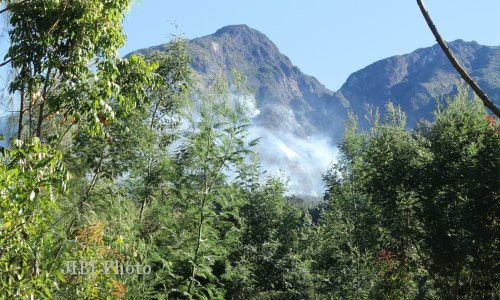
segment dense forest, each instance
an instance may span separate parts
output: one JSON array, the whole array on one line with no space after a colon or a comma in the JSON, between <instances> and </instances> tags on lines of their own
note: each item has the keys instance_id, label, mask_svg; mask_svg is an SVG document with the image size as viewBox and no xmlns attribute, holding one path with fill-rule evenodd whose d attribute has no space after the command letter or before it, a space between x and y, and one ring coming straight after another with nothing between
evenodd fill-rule
<instances>
[{"instance_id":1,"label":"dense forest","mask_svg":"<svg viewBox=\"0 0 500 300\"><path fill-rule=\"evenodd\" d=\"M497 299L500 294L500 220L499 181L500 127L497 119L488 115L481 101L465 89L438 106L432 122L422 122L409 129L404 111L391 103L369 114L370 128L357 127L359 115L350 114L340 146L340 158L323 177L327 188L322 202L314 206L288 193L286 179L262 173L254 146L260 141L248 138L249 123L242 100L248 92L244 76L235 71L231 80L215 74L210 88L200 88L189 66L190 59L184 39L174 38L166 51L122 58L116 52L126 42L121 23L131 1L59 0L2 1L1 14L8 18L9 51L0 68L9 70L9 96L1 100L16 103L14 135L0 154L0 299ZM67 272L72 263L77 266L77 272Z\"/></svg>"}]
</instances>

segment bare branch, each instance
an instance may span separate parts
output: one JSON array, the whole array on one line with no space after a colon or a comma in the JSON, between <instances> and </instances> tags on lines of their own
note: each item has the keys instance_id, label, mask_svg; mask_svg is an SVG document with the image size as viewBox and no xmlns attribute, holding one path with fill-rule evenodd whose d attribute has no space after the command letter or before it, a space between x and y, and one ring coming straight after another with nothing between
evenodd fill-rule
<instances>
[{"instance_id":1,"label":"bare branch","mask_svg":"<svg viewBox=\"0 0 500 300\"><path fill-rule=\"evenodd\" d=\"M29 1L30 0L25 0L21 1L18 1L20 2L10 4L10 6L8 3L4 9L0 10L0 14L1 14L8 11L15 5L19 5Z\"/></svg>"},{"instance_id":2,"label":"bare branch","mask_svg":"<svg viewBox=\"0 0 500 300\"><path fill-rule=\"evenodd\" d=\"M486 94L479 86L458 61L453 54L446 43L441 36L433 22L422 0L416 0L424 17L436 40L456 70L466 82L473 90L476 94L483 102L486 107L491 110L496 117L500 118L500 111L498 107L493 103Z\"/></svg>"},{"instance_id":3,"label":"bare branch","mask_svg":"<svg viewBox=\"0 0 500 300\"><path fill-rule=\"evenodd\" d=\"M10 60L5 61L1 63L0 62L0 67L4 67L2 66L9 64L12 60L13 59L8 59Z\"/></svg>"}]
</instances>

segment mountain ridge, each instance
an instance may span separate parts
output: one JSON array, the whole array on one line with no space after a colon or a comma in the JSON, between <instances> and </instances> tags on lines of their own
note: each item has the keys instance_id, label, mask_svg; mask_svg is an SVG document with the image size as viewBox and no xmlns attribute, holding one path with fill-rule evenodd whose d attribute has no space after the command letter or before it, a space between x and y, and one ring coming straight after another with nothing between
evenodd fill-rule
<instances>
[{"instance_id":1,"label":"mountain ridge","mask_svg":"<svg viewBox=\"0 0 500 300\"><path fill-rule=\"evenodd\" d=\"M294 134L305 137L323 133L337 141L342 133L342 128L349 108L359 117L364 114L366 105L383 107L388 100L401 106L408 116L409 126L415 125L421 119L431 119L436 101L454 94L460 84L461 80L437 44L417 49L410 53L391 56L377 61L349 75L344 84L336 91L330 90L313 76L305 74L263 33L244 24L224 26L212 34L188 40L188 49L192 59L191 66L202 82L208 82L215 71L222 70L230 79L230 71L235 68L246 75L250 89L254 93L257 106L261 113L253 122L276 131L293 129ZM450 48L464 66L493 99L500 99L500 47L481 45L475 41L469 42L459 39L448 43ZM167 49L168 43L133 52L144 54Z\"/></svg>"},{"instance_id":2,"label":"mountain ridge","mask_svg":"<svg viewBox=\"0 0 500 300\"><path fill-rule=\"evenodd\" d=\"M352 109L359 115L366 103L379 107L389 100L401 106L407 114L411 125L422 119L431 119L436 101L456 93L457 87L463 84L459 75L445 56L441 48L437 44L430 47L420 48L410 53L393 56L377 61L351 74L343 85L336 93L338 97L344 97L349 100ZM448 43L450 48L460 62L493 99L500 99L500 46L487 46L481 45L474 41L468 42L459 39Z\"/></svg>"},{"instance_id":3,"label":"mountain ridge","mask_svg":"<svg viewBox=\"0 0 500 300\"><path fill-rule=\"evenodd\" d=\"M407 112L410 127L422 118L431 119L434 99L453 94L460 79L438 46L421 48L407 54L402 54L379 60L351 74L338 91L329 90L317 79L304 73L264 34L245 25L229 25L218 30L213 34L187 40L188 51L192 58L191 66L202 84L208 84L215 72L222 71L231 83L231 70L236 69L246 76L249 87L256 98L245 100L253 102L259 112L252 120L251 135L262 138L257 149L264 169L270 172L282 171L290 177L290 189L293 193L320 196L324 190L322 176L336 156L337 151L335 145L342 137L349 109L358 115L360 126L368 126L363 117L365 104L382 108L389 100L400 106ZM458 40L450 43L452 49L464 65L492 97L500 93L500 47L481 46L477 43ZM162 51L168 49L168 43L139 50L134 53L146 55L154 51Z\"/></svg>"}]
</instances>

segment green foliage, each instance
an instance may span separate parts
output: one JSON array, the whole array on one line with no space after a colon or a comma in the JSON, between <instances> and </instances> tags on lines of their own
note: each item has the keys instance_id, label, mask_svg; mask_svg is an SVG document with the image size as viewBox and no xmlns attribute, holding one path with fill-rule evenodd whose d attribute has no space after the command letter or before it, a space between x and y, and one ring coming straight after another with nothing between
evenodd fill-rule
<instances>
[{"instance_id":1,"label":"green foliage","mask_svg":"<svg viewBox=\"0 0 500 300\"><path fill-rule=\"evenodd\" d=\"M192 116L187 128L181 136L181 144L176 152L164 165L167 183L160 185L162 200L154 203L153 212L157 217L154 228L165 228L161 232L155 233L155 243L161 253L164 266L171 275L162 279L162 283L172 298L190 295L203 298L216 298L224 295L216 272L224 272L225 259L231 246L236 241L238 229L238 209L240 202L237 189L228 185L228 173L243 168L245 154L249 152L249 145L245 140L248 123L241 109L236 103L233 110L229 92L224 84L220 83L214 86L214 93L203 97L199 115Z\"/></svg>"},{"instance_id":2,"label":"green foliage","mask_svg":"<svg viewBox=\"0 0 500 300\"><path fill-rule=\"evenodd\" d=\"M20 102L18 137L25 142L18 141L2 158L0 190L2 198L1 215L2 230L1 241L1 296L11 298L50 298L54 297L92 299L124 298L124 288L120 282L99 274L94 278L73 281L61 275L60 269L65 260L103 260L101 248L81 246L78 235L81 230L110 218L116 234L108 234L105 238L113 241L131 237L125 233L131 229L130 223L116 225L117 219L122 211L132 213L130 201L109 201L114 197L125 194L121 187L114 186L120 176L125 175L139 152L135 145L141 145L137 135L129 135L130 128L140 127L149 107L147 95L162 84L153 73L157 66L155 62L145 62L141 57L120 58L116 50L124 44L121 22L131 1L42 1L34 0L8 3L8 14L10 45L7 55L15 74L10 85L10 92ZM119 250L132 258L129 246ZM62 193L66 184L70 186L68 196ZM128 240L132 248L141 243ZM67 177L66 168L72 173L72 180ZM12 234L4 234L5 230L10 230ZM102 209L111 204L112 209Z\"/></svg>"},{"instance_id":3,"label":"green foliage","mask_svg":"<svg viewBox=\"0 0 500 300\"><path fill-rule=\"evenodd\" d=\"M499 219L500 208L498 194L499 172L498 161L500 150L500 143L498 122L488 117L479 101L467 101L463 94L454 101L449 103L447 109L436 111L434 124L424 135L430 142L428 147L432 155L425 169L426 175L420 184L423 188L419 191L422 198L422 207L421 218L425 229L424 244L431 258L429 268L436 275L440 293L447 296L464 295L474 298L485 297L499 293L498 277L499 273L494 268L500 258L498 253Z\"/></svg>"},{"instance_id":4,"label":"green foliage","mask_svg":"<svg viewBox=\"0 0 500 300\"><path fill-rule=\"evenodd\" d=\"M370 132L358 132L354 129L347 130L342 148L344 155L340 165L330 171L326 179L328 187L328 210L320 227L318 249L321 259L315 267L323 278L329 283L342 280L332 287L324 286L325 291L343 297L355 299L364 298L413 299L438 297L443 298L486 298L498 293L498 273L493 269L497 258L498 214L498 164L497 159L500 148L497 123L488 118L478 99L470 101L465 90L453 100L448 101L448 108L437 110L434 123L421 125L414 131L407 130L404 114L389 103L384 120L376 119ZM348 286L359 281L361 286Z\"/></svg>"},{"instance_id":5,"label":"green foliage","mask_svg":"<svg viewBox=\"0 0 500 300\"><path fill-rule=\"evenodd\" d=\"M178 39L175 53L147 58L155 67L154 80L147 88L149 106L139 107L132 111L118 114L116 118L107 122L104 135L93 135L84 127L80 127L71 133L71 141L67 147L66 161L75 177L71 183L73 188L69 197L65 199L65 212L60 215L62 226L68 234L61 237L69 245L78 244L76 233L94 224L106 224L100 244L83 248L65 247L67 260L108 260L116 256L103 256L102 247L111 247L124 262L143 265L150 261L156 253L148 245L148 222L138 225L136 221L141 221L149 203L164 195L156 188L167 178L161 174L169 155L167 146L175 137L176 124L171 122L176 118L177 111L189 88L190 74L186 68L188 61L185 57L178 57L182 62L178 64L174 57L184 51L182 41ZM96 274L91 278L74 282L62 288L61 295L77 294L86 297L99 299L107 295L114 295L110 291L110 284L131 297L153 293L152 288L144 284L146 275L131 275L124 278ZM124 108L116 102L112 104L113 110L119 113ZM147 240L142 239L143 234Z\"/></svg>"},{"instance_id":6,"label":"green foliage","mask_svg":"<svg viewBox=\"0 0 500 300\"><path fill-rule=\"evenodd\" d=\"M57 195L65 190L68 175L62 162L61 153L54 151L40 143L39 139L33 139L31 143L25 144L19 141L1 157L0 170L0 271L0 296L10 299L17 298L27 298L30 294L39 297L51 297L51 293L57 272L53 268L59 258L51 251L56 243L53 237L51 211L57 208Z\"/></svg>"},{"instance_id":7,"label":"green foliage","mask_svg":"<svg viewBox=\"0 0 500 300\"><path fill-rule=\"evenodd\" d=\"M20 96L20 113L19 117L22 121L18 129L18 138L23 135L23 128L28 127L24 135L29 138L34 135L41 137L43 124L49 119L60 114L72 123L82 121L92 132L101 132L104 125L117 114L130 111L141 104L146 94L146 86L151 84L151 71L155 68L136 57L123 60L117 54L117 50L124 44L125 39L121 26L124 14L130 4L130 0L112 1L91 1L87 0L69 1L55 1L35 0L19 2L11 5L8 21L10 26L9 35L11 43L7 56L16 74L10 85L10 91ZM121 105L119 111L112 111L110 104L113 100Z\"/></svg>"},{"instance_id":8,"label":"green foliage","mask_svg":"<svg viewBox=\"0 0 500 300\"><path fill-rule=\"evenodd\" d=\"M284 183L280 180L271 178L263 183L257 183L256 187L247 193L247 200L241 211L243 226L240 240L232 255L233 264L240 272L237 277L226 277L229 299L274 299L307 298L312 286L312 277L309 271L309 260L307 256L308 239L310 232L311 221L306 211L291 204L284 195L286 191Z\"/></svg>"},{"instance_id":9,"label":"green foliage","mask_svg":"<svg viewBox=\"0 0 500 300\"><path fill-rule=\"evenodd\" d=\"M376 277L376 271L372 257L376 253L378 248L377 244L381 234L377 223L379 212L369 200L359 193L361 186L354 180L355 176L350 168L344 165L338 165L333 167L324 178L327 183L327 194L328 206L321 216L313 251L316 253L312 267L317 277L316 287L319 292L332 295L338 298L353 299L368 299Z\"/></svg>"}]
</instances>

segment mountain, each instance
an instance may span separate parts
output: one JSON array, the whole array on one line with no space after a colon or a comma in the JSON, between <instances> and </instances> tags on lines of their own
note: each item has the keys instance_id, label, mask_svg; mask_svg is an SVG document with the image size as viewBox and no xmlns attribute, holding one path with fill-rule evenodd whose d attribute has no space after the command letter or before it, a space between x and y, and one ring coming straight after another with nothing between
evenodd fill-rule
<instances>
[{"instance_id":1,"label":"mountain","mask_svg":"<svg viewBox=\"0 0 500 300\"><path fill-rule=\"evenodd\" d=\"M432 119L431 113L435 107L437 101L456 92L457 88L461 81L460 77L446 57L439 45L430 47L419 49L409 54L390 57L376 62L350 75L346 82L336 94L339 98L348 101L354 112L358 114L363 114L363 108L366 104L381 107L389 100L401 106L408 116L408 120L411 126L421 119ZM462 40L457 40L449 43L449 47L461 63L491 98L500 101L500 47L483 46L475 42L466 42Z\"/></svg>"},{"instance_id":2,"label":"mountain","mask_svg":"<svg viewBox=\"0 0 500 300\"><path fill-rule=\"evenodd\" d=\"M209 83L215 74L221 71L231 80L231 70L238 70L245 75L249 89L254 95L254 99L246 99L255 105L257 114L253 117L250 132L251 136L262 138L257 148L263 169L272 174L284 174L290 178L289 186L292 193L299 195L321 197L323 190L322 176L336 155L336 149L332 142L340 138L347 113L348 103L342 100L313 77L302 73L300 69L292 64L289 58L281 53L276 45L262 33L245 25L232 25L221 28L213 34L189 40L187 44L192 60L191 66L203 86ZM133 52L137 54L147 55L155 51L164 51L170 46L165 44Z\"/></svg>"},{"instance_id":3,"label":"mountain","mask_svg":"<svg viewBox=\"0 0 500 300\"><path fill-rule=\"evenodd\" d=\"M258 113L252 120L251 135L262 138L257 150L260 155L263 167L268 171L281 171L290 177L290 188L293 193L321 196L323 190L322 177L328 166L336 157L336 143L342 135L344 122L350 109L359 116L364 114L366 104L380 108L389 100L403 108L407 113L410 127L421 119L431 119L436 100L455 93L461 80L438 46L419 49L409 54L396 56L380 60L350 75L341 89L335 92L328 89L315 78L301 72L278 48L273 42L262 33L245 25L232 25L221 28L213 34L193 39L188 41L188 50L192 58L191 66L203 86L208 84L216 72L223 71L231 81L231 70L236 69L246 75L248 86L254 95L254 99L246 99L254 104ZM500 99L500 47L491 47L458 40L450 43L450 47L464 66L493 99ZM154 51L164 51L169 45L165 44L133 52L146 55Z\"/></svg>"},{"instance_id":4,"label":"mountain","mask_svg":"<svg viewBox=\"0 0 500 300\"><path fill-rule=\"evenodd\" d=\"M342 102L333 91L329 90L314 77L302 73L300 69L293 65L289 58L281 53L276 45L262 33L245 25L232 25L221 28L213 34L188 41L188 49L192 59L191 66L202 82L209 82L215 73L221 70L230 78L231 70L237 70L246 75L248 87L254 95L260 114L254 119L254 123L270 129L279 131L283 130L290 131L299 136L310 136L316 134L324 134L333 135L342 130L342 126L347 110L347 102ZM137 51L136 53L147 54L153 51L161 51L167 48L169 44L165 44Z\"/></svg>"},{"instance_id":5,"label":"mountain","mask_svg":"<svg viewBox=\"0 0 500 300\"><path fill-rule=\"evenodd\" d=\"M301 72L278 48L273 42L262 33L245 25L231 25L219 29L213 34L188 41L188 48L192 58L192 68L203 82L209 82L212 75L222 69L230 79L231 70L236 69L246 75L250 90L254 93L257 107L261 113L253 122L272 130L292 132L302 137L320 134L329 136L336 140L340 137L348 109L352 109L359 116L364 114L366 105L381 107L389 101L401 106L407 114L410 126L422 119L431 119L436 102L456 92L461 80L437 44L431 47L419 49L409 54L395 56L380 60L350 75L339 91L335 92L328 89L315 78ZM499 101L500 97L500 47L483 46L477 43L457 40L449 43L451 49L458 59L490 97ZM164 44L134 52L145 54L166 49L169 44Z\"/></svg>"}]
</instances>

